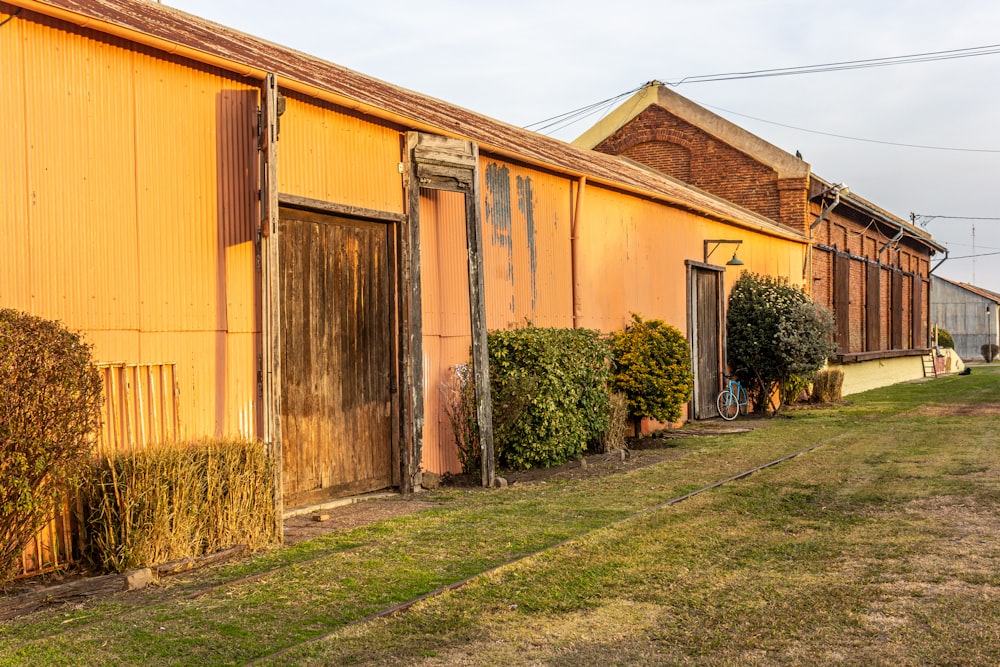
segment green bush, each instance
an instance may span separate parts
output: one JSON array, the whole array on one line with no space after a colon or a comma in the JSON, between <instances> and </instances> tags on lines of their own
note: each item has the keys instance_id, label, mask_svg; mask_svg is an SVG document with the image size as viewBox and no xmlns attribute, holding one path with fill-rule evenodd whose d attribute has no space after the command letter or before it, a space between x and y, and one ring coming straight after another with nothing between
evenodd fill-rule
<instances>
[{"instance_id":1,"label":"green bush","mask_svg":"<svg viewBox=\"0 0 1000 667\"><path fill-rule=\"evenodd\" d=\"M1000 353L1000 346L993 344L985 344L981 346L981 353L984 359L988 363L992 363L993 360L997 358L998 353Z\"/></svg>"},{"instance_id":2,"label":"green bush","mask_svg":"<svg viewBox=\"0 0 1000 667\"><path fill-rule=\"evenodd\" d=\"M693 384L688 342L678 330L660 320L645 320L633 313L631 324L623 331L614 333L611 338L612 360L612 388L627 396L629 413L637 421L646 416L662 422L675 422L681 418L683 405L690 400Z\"/></svg>"},{"instance_id":3,"label":"green bush","mask_svg":"<svg viewBox=\"0 0 1000 667\"><path fill-rule=\"evenodd\" d=\"M198 556L240 544L256 549L277 541L271 463L261 443L240 439L189 443L174 443L131 451L105 453L91 464L89 472L80 487L83 500L86 556L98 568L105 571L120 571Z\"/></svg>"},{"instance_id":4,"label":"green bush","mask_svg":"<svg viewBox=\"0 0 1000 667\"><path fill-rule=\"evenodd\" d=\"M954 349L954 341L952 335L946 330L939 328L937 330L937 343L939 347Z\"/></svg>"},{"instance_id":5,"label":"green bush","mask_svg":"<svg viewBox=\"0 0 1000 667\"><path fill-rule=\"evenodd\" d=\"M502 417L494 424L494 440L499 465L511 469L554 466L582 456L589 444L601 438L609 423L609 390L608 347L595 330L527 327L515 330L490 332L488 339L493 414Z\"/></svg>"},{"instance_id":6,"label":"green bush","mask_svg":"<svg viewBox=\"0 0 1000 667\"><path fill-rule=\"evenodd\" d=\"M59 323L4 308L0 313L0 538L0 583L8 581L15 573L23 545L49 520L57 502L76 482L92 447L92 434L99 428L102 387L98 372L91 364L91 349L78 334L69 331Z\"/></svg>"},{"instance_id":7,"label":"green bush","mask_svg":"<svg viewBox=\"0 0 1000 667\"><path fill-rule=\"evenodd\" d=\"M810 300L803 290L789 285L786 280L744 272L734 286L728 300L727 331L728 362L746 388L756 411L764 412L778 389L788 384L793 375L811 379L835 348L832 339L834 328L832 315L826 309ZM779 392L779 402L775 412L781 408L781 397Z\"/></svg>"}]
</instances>

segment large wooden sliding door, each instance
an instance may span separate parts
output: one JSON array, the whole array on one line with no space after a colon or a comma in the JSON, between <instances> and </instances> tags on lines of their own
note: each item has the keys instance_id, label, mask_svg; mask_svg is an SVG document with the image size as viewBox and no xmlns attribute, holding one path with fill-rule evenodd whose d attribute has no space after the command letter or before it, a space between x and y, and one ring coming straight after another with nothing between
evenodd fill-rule
<instances>
[{"instance_id":1,"label":"large wooden sliding door","mask_svg":"<svg viewBox=\"0 0 1000 667\"><path fill-rule=\"evenodd\" d=\"M350 495L390 487L394 481L392 384L393 380L393 279L390 225L284 208L280 211L281 319L281 407L284 501L286 507L296 507L339 496Z\"/></svg>"}]
</instances>

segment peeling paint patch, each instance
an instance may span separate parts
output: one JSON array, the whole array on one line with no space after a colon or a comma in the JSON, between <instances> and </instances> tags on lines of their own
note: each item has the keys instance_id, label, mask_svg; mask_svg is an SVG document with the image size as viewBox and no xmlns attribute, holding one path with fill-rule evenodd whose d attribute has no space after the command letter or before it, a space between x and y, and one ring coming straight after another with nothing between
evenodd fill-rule
<instances>
[{"instance_id":1,"label":"peeling paint patch","mask_svg":"<svg viewBox=\"0 0 1000 667\"><path fill-rule=\"evenodd\" d=\"M530 278L532 299L531 308L533 314L536 310L537 292L537 260L536 233L534 215L534 196L531 178L517 177L518 206L526 221L526 227L527 243L529 254Z\"/></svg>"},{"instance_id":2,"label":"peeling paint patch","mask_svg":"<svg viewBox=\"0 0 1000 667\"><path fill-rule=\"evenodd\" d=\"M484 204L484 216L491 229L491 241L495 245L506 249L507 259L507 276L513 288L514 275L510 173L509 168L491 162L486 168L485 179L485 189L487 193ZM515 308L514 297L514 292L512 288L510 308L513 313Z\"/></svg>"}]
</instances>

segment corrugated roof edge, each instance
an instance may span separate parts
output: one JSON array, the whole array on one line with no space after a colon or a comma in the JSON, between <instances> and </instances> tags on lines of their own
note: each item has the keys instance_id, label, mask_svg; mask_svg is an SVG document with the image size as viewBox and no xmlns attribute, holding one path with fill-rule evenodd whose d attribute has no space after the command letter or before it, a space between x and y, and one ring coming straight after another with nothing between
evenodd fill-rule
<instances>
[{"instance_id":1,"label":"corrugated roof edge","mask_svg":"<svg viewBox=\"0 0 1000 667\"><path fill-rule=\"evenodd\" d=\"M112 34L242 75L261 79L264 72L276 73L280 86L374 115L408 128L447 134L477 142L483 151L558 171L574 177L586 176L588 181L614 187L731 224L794 241L805 242L803 234L672 179L637 167L614 157L576 147L354 71L295 50L260 39L164 5L143 0L3 0L7 3L100 32Z\"/></svg>"},{"instance_id":2,"label":"corrugated roof edge","mask_svg":"<svg viewBox=\"0 0 1000 667\"><path fill-rule=\"evenodd\" d=\"M878 219L883 223L900 228L909 234L911 238L922 243L936 252L946 252L946 248L932 239L930 234L854 193L851 189L842 199L844 203L851 205ZM810 177L827 189L835 187L834 183L820 177L814 173Z\"/></svg>"}]
</instances>

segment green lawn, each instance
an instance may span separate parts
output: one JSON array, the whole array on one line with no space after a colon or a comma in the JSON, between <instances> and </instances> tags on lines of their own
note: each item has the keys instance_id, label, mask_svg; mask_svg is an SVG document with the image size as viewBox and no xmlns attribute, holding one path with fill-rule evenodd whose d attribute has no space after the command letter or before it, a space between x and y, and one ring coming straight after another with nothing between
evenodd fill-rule
<instances>
[{"instance_id":1,"label":"green lawn","mask_svg":"<svg viewBox=\"0 0 1000 667\"><path fill-rule=\"evenodd\" d=\"M0 664L239 664L610 665L663 664L732 665L1000 665L1000 369L976 367L970 377L955 376L868 392L835 409L793 411L748 434L678 440L684 456L624 475L520 486L492 492L449 490L428 494L436 508L419 514L325 537L145 591L47 611L0 625ZM669 507L669 499L821 442L822 447ZM387 617L363 621L382 610L471 577L466 584ZM265 576L202 594L205 588L258 574Z\"/></svg>"}]
</instances>

